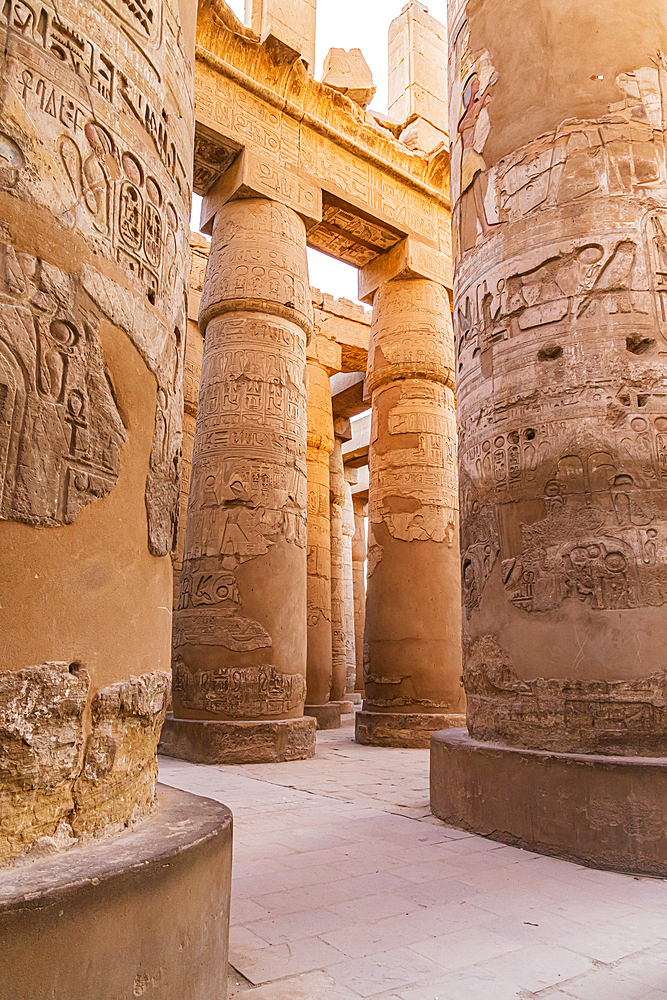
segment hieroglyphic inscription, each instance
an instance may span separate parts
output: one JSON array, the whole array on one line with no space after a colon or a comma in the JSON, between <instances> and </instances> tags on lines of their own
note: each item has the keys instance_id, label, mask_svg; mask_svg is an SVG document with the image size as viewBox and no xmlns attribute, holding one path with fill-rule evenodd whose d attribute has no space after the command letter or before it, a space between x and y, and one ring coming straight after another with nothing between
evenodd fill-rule
<instances>
[{"instance_id":1,"label":"hieroglyphic inscription","mask_svg":"<svg viewBox=\"0 0 667 1000\"><path fill-rule=\"evenodd\" d=\"M240 719L282 715L294 710L304 701L306 688L305 679L301 674L283 674L270 664L248 667L223 668L207 673L192 674L181 659L176 658L173 669L173 685L183 704L191 709Z\"/></svg>"},{"instance_id":2,"label":"hieroglyphic inscription","mask_svg":"<svg viewBox=\"0 0 667 1000\"><path fill-rule=\"evenodd\" d=\"M107 380L102 352L96 333L96 318L77 301L78 280L28 254L17 254L9 244L0 244L0 457L1 517L39 524L51 525L74 522L81 508L110 492L119 476L120 452L127 436Z\"/></svg>"},{"instance_id":3,"label":"hieroglyphic inscription","mask_svg":"<svg viewBox=\"0 0 667 1000\"><path fill-rule=\"evenodd\" d=\"M576 679L553 679L521 680L513 669L510 660L494 636L487 635L467 644L464 673L468 702L468 727L473 738L555 751L632 754L662 756L667 746L667 678L663 670L634 681L611 681Z\"/></svg>"}]
</instances>

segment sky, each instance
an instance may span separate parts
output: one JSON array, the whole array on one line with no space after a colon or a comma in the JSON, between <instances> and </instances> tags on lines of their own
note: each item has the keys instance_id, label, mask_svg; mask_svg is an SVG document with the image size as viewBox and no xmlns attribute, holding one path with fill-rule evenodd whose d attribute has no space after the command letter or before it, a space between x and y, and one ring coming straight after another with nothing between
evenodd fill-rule
<instances>
[{"instance_id":1,"label":"sky","mask_svg":"<svg viewBox=\"0 0 667 1000\"><path fill-rule=\"evenodd\" d=\"M330 48L337 47L348 49L355 47L360 48L372 71L377 92L371 106L373 110L387 112L387 43L389 24L405 7L406 0L317 0L317 24L315 77L321 79L324 60ZM357 300L357 273L355 269L314 251L309 251L310 284L338 297ZM432 16L445 23L446 19L446 0L422 0ZM239 18L244 20L244 0L225 0ZM192 226L198 228L199 207L195 204Z\"/></svg>"}]
</instances>

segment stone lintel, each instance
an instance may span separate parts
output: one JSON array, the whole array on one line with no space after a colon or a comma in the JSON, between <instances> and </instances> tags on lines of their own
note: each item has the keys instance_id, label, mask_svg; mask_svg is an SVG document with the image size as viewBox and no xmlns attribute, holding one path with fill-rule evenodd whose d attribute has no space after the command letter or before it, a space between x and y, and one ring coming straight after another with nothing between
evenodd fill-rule
<instances>
[{"instance_id":1,"label":"stone lintel","mask_svg":"<svg viewBox=\"0 0 667 1000\"><path fill-rule=\"evenodd\" d=\"M396 278L422 278L435 281L451 290L453 286L451 258L447 255L408 236L393 248L375 259L358 271L359 299L372 305L374 294L381 285Z\"/></svg>"},{"instance_id":2,"label":"stone lintel","mask_svg":"<svg viewBox=\"0 0 667 1000\"><path fill-rule=\"evenodd\" d=\"M351 422L352 434L352 439L343 446L343 459L345 466L356 470L368 464L371 430L371 414L367 413L364 417Z\"/></svg>"},{"instance_id":3,"label":"stone lintel","mask_svg":"<svg viewBox=\"0 0 667 1000\"><path fill-rule=\"evenodd\" d=\"M353 499L368 504L369 494L369 469L366 464L358 469L358 475L357 484L352 487L352 493ZM366 512L364 516L367 516L367 510Z\"/></svg>"},{"instance_id":4,"label":"stone lintel","mask_svg":"<svg viewBox=\"0 0 667 1000\"><path fill-rule=\"evenodd\" d=\"M181 1000L185 997L226 997L228 937L232 858L232 815L225 805L159 784L157 810L148 820L118 837L93 840L55 856L46 857L4 872L0 881L0 995L4 1000L26 998L33 1000L73 1000L84 997L106 1000L155 995L164 1000Z\"/></svg>"},{"instance_id":5,"label":"stone lintel","mask_svg":"<svg viewBox=\"0 0 667 1000\"><path fill-rule=\"evenodd\" d=\"M502 842L588 866L634 874L667 877L667 828L663 820L667 807L667 758L625 757L538 751L473 740L466 729L435 733L431 741L431 808L434 815L450 826Z\"/></svg>"},{"instance_id":6,"label":"stone lintel","mask_svg":"<svg viewBox=\"0 0 667 1000\"><path fill-rule=\"evenodd\" d=\"M245 148L234 163L218 180L204 198L202 204L200 228L205 234L212 235L214 217L221 207L230 201L256 197L266 198L280 203L293 210L303 219L307 230L322 220L322 196L320 187L302 172L288 169L267 157Z\"/></svg>"}]
</instances>

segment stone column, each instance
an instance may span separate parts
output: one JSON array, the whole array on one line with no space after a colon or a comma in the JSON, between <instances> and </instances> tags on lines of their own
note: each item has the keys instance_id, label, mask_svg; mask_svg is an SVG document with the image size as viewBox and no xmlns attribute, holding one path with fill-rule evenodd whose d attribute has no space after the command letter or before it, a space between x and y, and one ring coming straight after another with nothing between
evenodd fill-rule
<instances>
[{"instance_id":1,"label":"stone column","mask_svg":"<svg viewBox=\"0 0 667 1000\"><path fill-rule=\"evenodd\" d=\"M84 836L121 831L153 810L157 774L156 748L169 690L171 577L181 456L182 370L193 142L192 73L196 4L164 0L158 23L143 21L137 8L117 3L42 0L41 4L5 4L0 15L3 87L0 102L0 627L2 642L0 673L0 866L39 843L49 853ZM171 44L160 48L158 34L169 21Z\"/></svg>"},{"instance_id":2,"label":"stone column","mask_svg":"<svg viewBox=\"0 0 667 1000\"><path fill-rule=\"evenodd\" d=\"M638 871L666 871L665 832L654 824L667 764L626 759L667 755L665 646L667 641L667 431L663 396L667 387L667 164L665 160L667 13L659 0L602 0L588 7L551 0L538 4L450 2L453 196L456 243L455 306L457 320L465 670L470 738L455 747L462 772L461 797L439 790L434 808L474 830L494 830L552 853ZM499 788L513 786L511 810L501 794L472 806L469 787ZM506 754L488 756L485 740L508 747Z\"/></svg>"},{"instance_id":3,"label":"stone column","mask_svg":"<svg viewBox=\"0 0 667 1000\"><path fill-rule=\"evenodd\" d=\"M342 570L343 616L346 657L346 700L357 703L355 696L356 680L356 644L353 563L352 547L356 529L352 496L352 483L356 483L358 470L344 468L345 490L345 501L343 509L343 566Z\"/></svg>"},{"instance_id":4,"label":"stone column","mask_svg":"<svg viewBox=\"0 0 667 1000\"><path fill-rule=\"evenodd\" d=\"M368 744L392 746L428 746L432 731L463 724L464 696L461 682L458 535L455 454L455 411L453 387L453 338L447 289L435 281L418 278L398 278L380 283L374 295L367 382L373 410L369 462L369 541L365 644L365 698L363 712L357 715L357 741Z\"/></svg>"},{"instance_id":5,"label":"stone column","mask_svg":"<svg viewBox=\"0 0 667 1000\"><path fill-rule=\"evenodd\" d=\"M353 703L346 699L348 666L348 640L345 610L344 553L345 545L344 522L344 511L346 496L346 488L342 455L343 438L337 434L330 462L331 570L332 671L331 701L339 704L342 712L349 713L353 711ZM343 430L344 435L349 436L349 421L339 421L337 430L341 430L341 425L347 425L347 430Z\"/></svg>"},{"instance_id":6,"label":"stone column","mask_svg":"<svg viewBox=\"0 0 667 1000\"><path fill-rule=\"evenodd\" d=\"M304 758L314 754L314 720L302 718L306 687L306 344L312 329L312 308L308 279L304 224L295 211L267 198L249 198L216 205L210 254L201 302L200 327L205 338L179 607L174 625L174 718L165 725L162 747L167 754L198 761L251 762Z\"/></svg>"},{"instance_id":7,"label":"stone column","mask_svg":"<svg viewBox=\"0 0 667 1000\"><path fill-rule=\"evenodd\" d=\"M355 525L355 533L352 543L352 553L355 637L355 692L362 698L364 691L363 668L363 659L364 637L366 610L366 558L367 554L366 531L367 504L365 500L353 497L353 501Z\"/></svg>"},{"instance_id":8,"label":"stone column","mask_svg":"<svg viewBox=\"0 0 667 1000\"><path fill-rule=\"evenodd\" d=\"M307 456L308 490L308 588L307 677L306 714L317 719L319 729L340 728L340 705L330 703L332 686L331 553L330 477L329 465L334 446L334 433L329 372L316 358L308 359L308 445Z\"/></svg>"}]
</instances>

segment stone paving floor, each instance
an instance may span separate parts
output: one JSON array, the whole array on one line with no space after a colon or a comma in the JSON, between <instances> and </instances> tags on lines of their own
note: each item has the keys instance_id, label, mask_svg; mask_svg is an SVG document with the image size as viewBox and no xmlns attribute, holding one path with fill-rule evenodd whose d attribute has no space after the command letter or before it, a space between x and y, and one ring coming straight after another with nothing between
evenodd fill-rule
<instances>
[{"instance_id":1,"label":"stone paving floor","mask_svg":"<svg viewBox=\"0 0 667 1000\"><path fill-rule=\"evenodd\" d=\"M288 764L209 768L161 758L160 778L165 783L224 802L233 810L235 822L229 997L244 1000L528 1000L667 1000L667 881L607 873L540 856L446 828L430 814L428 803L428 751L374 749L354 744L351 716L343 730L318 734L316 759Z\"/></svg>"}]
</instances>

